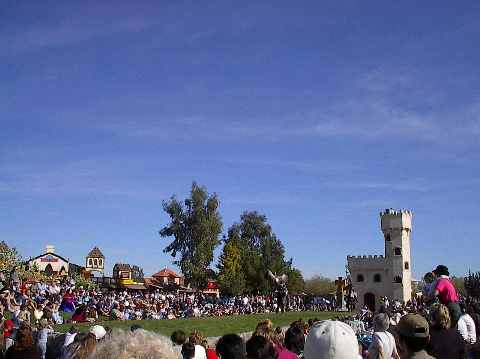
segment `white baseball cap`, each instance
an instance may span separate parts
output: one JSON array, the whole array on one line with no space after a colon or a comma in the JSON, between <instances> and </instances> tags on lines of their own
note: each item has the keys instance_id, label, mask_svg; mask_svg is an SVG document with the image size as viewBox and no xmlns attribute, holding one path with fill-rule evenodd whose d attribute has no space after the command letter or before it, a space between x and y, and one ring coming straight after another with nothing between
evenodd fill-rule
<instances>
[{"instance_id":1,"label":"white baseball cap","mask_svg":"<svg viewBox=\"0 0 480 359\"><path fill-rule=\"evenodd\" d=\"M95 325L90 328L89 332L95 336L96 340L101 340L106 335L106 331L104 327L100 325Z\"/></svg>"},{"instance_id":2,"label":"white baseball cap","mask_svg":"<svg viewBox=\"0 0 480 359\"><path fill-rule=\"evenodd\" d=\"M329 320L325 320L316 323L312 326L306 339L304 350L304 355L305 359L355 359L359 358L359 345L354 331L349 325L340 321Z\"/></svg>"}]
</instances>

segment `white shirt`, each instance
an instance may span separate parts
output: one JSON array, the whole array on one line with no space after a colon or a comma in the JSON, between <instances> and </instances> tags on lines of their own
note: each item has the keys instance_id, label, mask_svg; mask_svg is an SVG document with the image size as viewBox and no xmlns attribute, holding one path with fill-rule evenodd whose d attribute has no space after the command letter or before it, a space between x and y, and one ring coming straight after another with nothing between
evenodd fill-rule
<instances>
[{"instance_id":1,"label":"white shirt","mask_svg":"<svg viewBox=\"0 0 480 359\"><path fill-rule=\"evenodd\" d=\"M464 314L459 318L457 326L459 332L463 338L467 343L474 344L476 343L476 331L475 324L472 318L469 314Z\"/></svg>"},{"instance_id":2,"label":"white shirt","mask_svg":"<svg viewBox=\"0 0 480 359\"><path fill-rule=\"evenodd\" d=\"M206 351L204 347L200 345L195 345L195 351L194 358L192 359L207 359Z\"/></svg>"},{"instance_id":3,"label":"white shirt","mask_svg":"<svg viewBox=\"0 0 480 359\"><path fill-rule=\"evenodd\" d=\"M67 332L65 335L64 345L65 347L71 344L74 340L77 334L78 333L71 333Z\"/></svg>"},{"instance_id":4,"label":"white shirt","mask_svg":"<svg viewBox=\"0 0 480 359\"><path fill-rule=\"evenodd\" d=\"M382 332L375 332L373 336L373 341L369 348L369 358L379 358L379 352L383 353L383 358L390 359L394 356L392 355L397 352L395 340L392 334L388 332L384 331Z\"/></svg>"}]
</instances>

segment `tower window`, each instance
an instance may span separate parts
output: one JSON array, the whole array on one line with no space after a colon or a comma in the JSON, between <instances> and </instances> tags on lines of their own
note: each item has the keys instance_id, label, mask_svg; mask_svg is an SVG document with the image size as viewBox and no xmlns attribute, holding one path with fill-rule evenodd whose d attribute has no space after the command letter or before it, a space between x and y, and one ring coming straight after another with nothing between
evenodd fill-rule
<instances>
[{"instance_id":1,"label":"tower window","mask_svg":"<svg viewBox=\"0 0 480 359\"><path fill-rule=\"evenodd\" d=\"M409 262L406 261L404 264L405 271L406 270L410 269L409 268Z\"/></svg>"},{"instance_id":2,"label":"tower window","mask_svg":"<svg viewBox=\"0 0 480 359\"><path fill-rule=\"evenodd\" d=\"M402 283L402 277L398 276L395 276L394 279L394 283Z\"/></svg>"},{"instance_id":3,"label":"tower window","mask_svg":"<svg viewBox=\"0 0 480 359\"><path fill-rule=\"evenodd\" d=\"M377 283L381 282L381 275L379 274L375 274L373 278L373 281Z\"/></svg>"},{"instance_id":4,"label":"tower window","mask_svg":"<svg viewBox=\"0 0 480 359\"><path fill-rule=\"evenodd\" d=\"M357 282L364 282L364 276L362 274L358 274L357 277Z\"/></svg>"},{"instance_id":5,"label":"tower window","mask_svg":"<svg viewBox=\"0 0 480 359\"><path fill-rule=\"evenodd\" d=\"M401 254L402 256L402 251L400 247L395 247L394 250L394 255L400 256Z\"/></svg>"},{"instance_id":6,"label":"tower window","mask_svg":"<svg viewBox=\"0 0 480 359\"><path fill-rule=\"evenodd\" d=\"M391 237L390 234L386 234L385 237L385 241L391 241Z\"/></svg>"},{"instance_id":7,"label":"tower window","mask_svg":"<svg viewBox=\"0 0 480 359\"><path fill-rule=\"evenodd\" d=\"M88 266L91 267L94 265L91 263L93 263L91 258L89 258L88 261Z\"/></svg>"},{"instance_id":8,"label":"tower window","mask_svg":"<svg viewBox=\"0 0 480 359\"><path fill-rule=\"evenodd\" d=\"M103 267L103 259L99 259L99 267Z\"/></svg>"},{"instance_id":9,"label":"tower window","mask_svg":"<svg viewBox=\"0 0 480 359\"><path fill-rule=\"evenodd\" d=\"M97 260L95 257L94 262L95 267L98 267L98 258Z\"/></svg>"}]
</instances>

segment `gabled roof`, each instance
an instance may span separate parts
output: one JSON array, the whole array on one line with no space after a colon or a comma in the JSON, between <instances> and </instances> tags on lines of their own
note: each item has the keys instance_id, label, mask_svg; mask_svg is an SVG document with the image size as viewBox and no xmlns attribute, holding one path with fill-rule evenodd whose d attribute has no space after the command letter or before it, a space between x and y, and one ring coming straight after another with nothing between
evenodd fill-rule
<instances>
[{"instance_id":1,"label":"gabled roof","mask_svg":"<svg viewBox=\"0 0 480 359\"><path fill-rule=\"evenodd\" d=\"M64 261L65 262L69 263L69 260L55 253L44 253L31 259L29 260L31 261L47 256L52 255L50 256L54 256Z\"/></svg>"},{"instance_id":2,"label":"gabled roof","mask_svg":"<svg viewBox=\"0 0 480 359\"><path fill-rule=\"evenodd\" d=\"M165 268L152 275L152 277L182 277L179 275L175 272L174 271L167 268Z\"/></svg>"},{"instance_id":3,"label":"gabled roof","mask_svg":"<svg viewBox=\"0 0 480 359\"><path fill-rule=\"evenodd\" d=\"M116 270L129 271L131 270L131 266L129 264L117 263L115 264L113 269Z\"/></svg>"},{"instance_id":4,"label":"gabled roof","mask_svg":"<svg viewBox=\"0 0 480 359\"><path fill-rule=\"evenodd\" d=\"M105 258L104 256L98 247L95 246L89 253L87 256L87 258Z\"/></svg>"}]
</instances>

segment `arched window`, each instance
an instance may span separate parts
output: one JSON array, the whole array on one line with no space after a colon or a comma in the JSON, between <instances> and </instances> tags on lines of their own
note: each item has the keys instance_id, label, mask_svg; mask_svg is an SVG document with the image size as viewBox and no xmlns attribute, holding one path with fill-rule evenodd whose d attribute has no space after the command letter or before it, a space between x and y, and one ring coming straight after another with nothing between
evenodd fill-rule
<instances>
[{"instance_id":1,"label":"arched window","mask_svg":"<svg viewBox=\"0 0 480 359\"><path fill-rule=\"evenodd\" d=\"M404 264L405 271L406 270L410 269L409 268L409 262L406 261Z\"/></svg>"},{"instance_id":2,"label":"arched window","mask_svg":"<svg viewBox=\"0 0 480 359\"><path fill-rule=\"evenodd\" d=\"M400 276L395 276L394 279L394 283L402 283L402 277Z\"/></svg>"},{"instance_id":3,"label":"arched window","mask_svg":"<svg viewBox=\"0 0 480 359\"><path fill-rule=\"evenodd\" d=\"M89 258L88 261L88 266L91 267L93 266L93 262L91 258Z\"/></svg>"},{"instance_id":4,"label":"arched window","mask_svg":"<svg viewBox=\"0 0 480 359\"><path fill-rule=\"evenodd\" d=\"M44 274L47 276L52 276L54 273L53 268L51 264L49 264L45 267Z\"/></svg>"},{"instance_id":5,"label":"arched window","mask_svg":"<svg viewBox=\"0 0 480 359\"><path fill-rule=\"evenodd\" d=\"M402 256L402 251L400 247L395 247L394 250L394 255L400 256L401 254Z\"/></svg>"},{"instance_id":6,"label":"arched window","mask_svg":"<svg viewBox=\"0 0 480 359\"><path fill-rule=\"evenodd\" d=\"M373 280L373 281L377 283L381 282L381 275L377 273L377 274L374 275Z\"/></svg>"},{"instance_id":7,"label":"arched window","mask_svg":"<svg viewBox=\"0 0 480 359\"><path fill-rule=\"evenodd\" d=\"M364 276L362 274L358 274L357 277L357 282L364 282Z\"/></svg>"},{"instance_id":8,"label":"arched window","mask_svg":"<svg viewBox=\"0 0 480 359\"><path fill-rule=\"evenodd\" d=\"M97 267L98 267L98 260L96 257L94 260L94 266Z\"/></svg>"},{"instance_id":9,"label":"arched window","mask_svg":"<svg viewBox=\"0 0 480 359\"><path fill-rule=\"evenodd\" d=\"M100 258L99 261L99 267L103 267L103 259Z\"/></svg>"},{"instance_id":10,"label":"arched window","mask_svg":"<svg viewBox=\"0 0 480 359\"><path fill-rule=\"evenodd\" d=\"M390 234L386 234L385 237L385 241L391 241L391 237Z\"/></svg>"}]
</instances>

